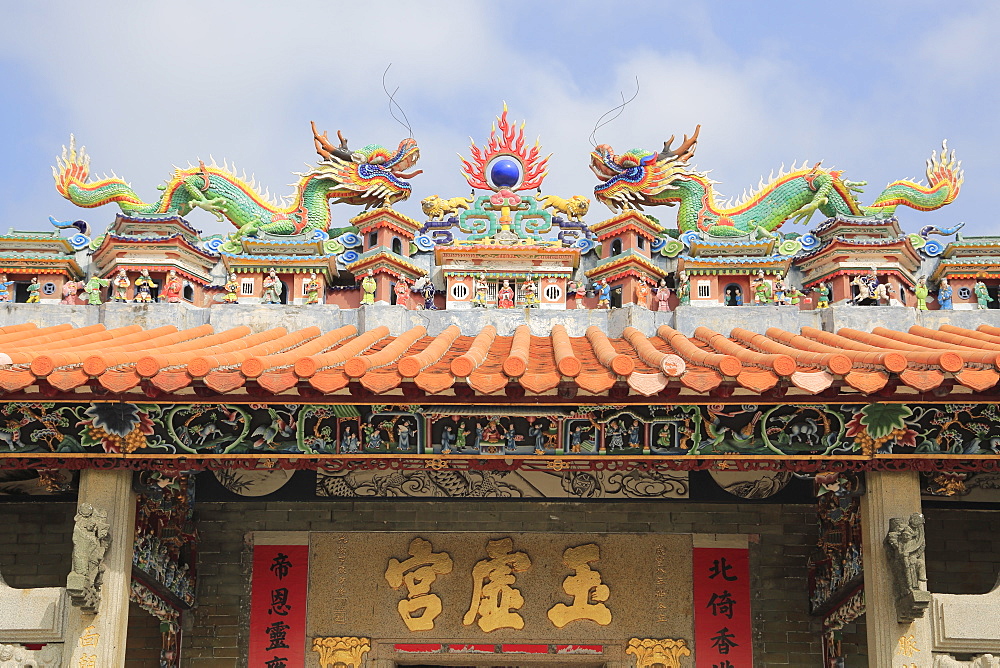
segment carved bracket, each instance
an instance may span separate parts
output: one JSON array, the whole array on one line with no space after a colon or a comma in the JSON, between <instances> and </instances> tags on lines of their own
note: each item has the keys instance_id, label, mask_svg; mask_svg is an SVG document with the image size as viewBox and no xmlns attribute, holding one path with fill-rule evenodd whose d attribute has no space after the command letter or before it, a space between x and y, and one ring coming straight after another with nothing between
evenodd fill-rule
<instances>
[{"instance_id":1,"label":"carved bracket","mask_svg":"<svg viewBox=\"0 0 1000 668\"><path fill-rule=\"evenodd\" d=\"M635 655L636 668L650 668L658 663L664 668L681 668L681 657L690 656L691 652L684 639L647 639L631 638L627 646L625 653Z\"/></svg>"},{"instance_id":2,"label":"carved bracket","mask_svg":"<svg viewBox=\"0 0 1000 668\"><path fill-rule=\"evenodd\" d=\"M104 558L111 542L110 529L107 511L96 509L88 503L83 503L78 507L73 534L72 572L67 577L67 592L71 598L72 604L89 613L96 613L101 602L100 592Z\"/></svg>"},{"instance_id":3,"label":"carved bracket","mask_svg":"<svg viewBox=\"0 0 1000 668\"><path fill-rule=\"evenodd\" d=\"M319 637L314 639L312 650L319 654L322 668L334 668L334 666L343 666L347 668L360 668L364 655L371 650L371 643L369 638L353 637Z\"/></svg>"},{"instance_id":4,"label":"carved bracket","mask_svg":"<svg viewBox=\"0 0 1000 668\"><path fill-rule=\"evenodd\" d=\"M931 601L931 595L927 590L927 580L924 556L925 547L924 518L921 513L914 513L908 518L890 518L889 529L885 540L890 569L893 575L896 598L897 622L908 623L923 616Z\"/></svg>"}]
</instances>

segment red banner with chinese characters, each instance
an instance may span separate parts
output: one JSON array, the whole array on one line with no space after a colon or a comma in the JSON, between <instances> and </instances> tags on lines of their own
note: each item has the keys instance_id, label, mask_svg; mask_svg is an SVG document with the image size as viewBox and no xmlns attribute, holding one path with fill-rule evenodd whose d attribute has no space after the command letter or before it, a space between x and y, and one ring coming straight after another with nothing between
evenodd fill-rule
<instances>
[{"instance_id":1,"label":"red banner with chinese characters","mask_svg":"<svg viewBox=\"0 0 1000 668\"><path fill-rule=\"evenodd\" d=\"M306 608L308 577L308 545L255 545L253 553L249 653L248 668L291 668L305 665L306 621Z\"/></svg>"},{"instance_id":2,"label":"red banner with chinese characters","mask_svg":"<svg viewBox=\"0 0 1000 668\"><path fill-rule=\"evenodd\" d=\"M749 562L747 548L713 547L693 548L693 598L695 617L695 632L696 664L698 668L752 668L752 622L750 602Z\"/></svg>"}]
</instances>

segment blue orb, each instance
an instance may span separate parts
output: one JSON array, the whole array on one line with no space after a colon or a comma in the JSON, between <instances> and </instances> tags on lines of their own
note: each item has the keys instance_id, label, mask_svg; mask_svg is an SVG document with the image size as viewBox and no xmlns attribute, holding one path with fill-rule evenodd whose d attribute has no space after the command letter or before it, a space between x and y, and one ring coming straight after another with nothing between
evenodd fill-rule
<instances>
[{"instance_id":1,"label":"blue orb","mask_svg":"<svg viewBox=\"0 0 1000 668\"><path fill-rule=\"evenodd\" d=\"M490 177L494 185L498 187L505 187L509 188L517 185L521 177L521 167L516 161L509 159L501 159L495 161L492 165L490 171Z\"/></svg>"}]
</instances>

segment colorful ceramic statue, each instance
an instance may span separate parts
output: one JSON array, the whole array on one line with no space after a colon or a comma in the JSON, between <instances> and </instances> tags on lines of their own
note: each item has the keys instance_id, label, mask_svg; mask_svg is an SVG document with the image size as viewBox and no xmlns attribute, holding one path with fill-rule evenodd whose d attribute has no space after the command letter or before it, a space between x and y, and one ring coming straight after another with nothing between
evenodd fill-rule
<instances>
[{"instance_id":1,"label":"colorful ceramic statue","mask_svg":"<svg viewBox=\"0 0 1000 668\"><path fill-rule=\"evenodd\" d=\"M873 267L868 274L861 274L851 281L851 285L858 287L858 294L854 299L849 302L853 305L859 305L863 302L868 302L868 305L878 305L881 300L889 301L892 293L891 288L886 283L879 283L876 268Z\"/></svg>"},{"instance_id":2,"label":"colorful ceramic statue","mask_svg":"<svg viewBox=\"0 0 1000 668\"><path fill-rule=\"evenodd\" d=\"M27 287L28 296L25 303L38 303L40 300L40 284L37 277L33 277Z\"/></svg>"},{"instance_id":3,"label":"colorful ceramic statue","mask_svg":"<svg viewBox=\"0 0 1000 668\"><path fill-rule=\"evenodd\" d=\"M976 282L974 291L977 301L977 308L981 310L988 309L988 304L994 300L990 296L986 286L981 280Z\"/></svg>"},{"instance_id":4,"label":"colorful ceramic statue","mask_svg":"<svg viewBox=\"0 0 1000 668\"><path fill-rule=\"evenodd\" d=\"M497 307L500 309L510 309L514 308L514 290L511 288L509 280L503 280L501 287L498 291L497 300L498 300Z\"/></svg>"},{"instance_id":5,"label":"colorful ceramic statue","mask_svg":"<svg viewBox=\"0 0 1000 668\"><path fill-rule=\"evenodd\" d=\"M60 303L70 305L79 305L80 303L77 295L84 285L81 281L69 280L62 285L62 299Z\"/></svg>"},{"instance_id":6,"label":"colorful ceramic statue","mask_svg":"<svg viewBox=\"0 0 1000 668\"><path fill-rule=\"evenodd\" d=\"M136 288L134 300L135 303L150 303L153 301L151 289L156 288L157 284L151 279L148 269L142 269L140 276L136 279L135 284Z\"/></svg>"},{"instance_id":7,"label":"colorful ceramic statue","mask_svg":"<svg viewBox=\"0 0 1000 668\"><path fill-rule=\"evenodd\" d=\"M102 305L101 294L101 289L110 285L112 279L103 279L95 276L90 278L84 287L84 292L88 305Z\"/></svg>"},{"instance_id":8,"label":"colorful ceramic statue","mask_svg":"<svg viewBox=\"0 0 1000 668\"><path fill-rule=\"evenodd\" d=\"M929 292L926 282L926 276L920 276L914 289L914 293L916 298L916 306L917 310L928 311L927 300Z\"/></svg>"},{"instance_id":9,"label":"colorful ceramic statue","mask_svg":"<svg viewBox=\"0 0 1000 668\"><path fill-rule=\"evenodd\" d=\"M572 284L571 293L574 299L574 308L579 309L585 308L584 300L586 296L586 283L582 281Z\"/></svg>"},{"instance_id":10,"label":"colorful ceramic statue","mask_svg":"<svg viewBox=\"0 0 1000 668\"><path fill-rule=\"evenodd\" d=\"M529 276L522 286L523 295L525 308L539 308L539 301L536 284Z\"/></svg>"},{"instance_id":11,"label":"colorful ceramic statue","mask_svg":"<svg viewBox=\"0 0 1000 668\"><path fill-rule=\"evenodd\" d=\"M656 291L657 311L670 311L670 306L669 302L671 291L667 286L665 279L661 278Z\"/></svg>"},{"instance_id":12,"label":"colorful ceramic statue","mask_svg":"<svg viewBox=\"0 0 1000 668\"><path fill-rule=\"evenodd\" d=\"M598 286L598 309L610 309L611 287L606 278L601 280L600 284Z\"/></svg>"},{"instance_id":13,"label":"colorful ceramic statue","mask_svg":"<svg viewBox=\"0 0 1000 668\"><path fill-rule=\"evenodd\" d=\"M0 274L0 302L13 302L10 288L14 283L14 281L8 280L6 274Z\"/></svg>"},{"instance_id":14,"label":"colorful ceramic statue","mask_svg":"<svg viewBox=\"0 0 1000 668\"><path fill-rule=\"evenodd\" d=\"M696 230L711 236L731 237L748 235L758 230L773 231L789 220L804 223L817 211L828 217L839 215L859 216L893 212L898 205L906 205L921 211L935 210L955 200L963 180L963 174L953 152L949 155L945 145L939 158L935 151L927 164L928 187L905 179L891 183L876 197L872 206L862 206L855 197L867 182L843 180L843 171L821 168L819 163L792 168L734 205L728 206L717 201L712 182L706 174L694 170L689 163L695 152L700 126L689 139L686 135L678 149L671 149L672 138L665 143L661 152L637 149L618 155L607 145L598 145L591 155L591 168L602 182L595 190L596 198L614 211L660 205L678 205L677 225L682 232Z\"/></svg>"},{"instance_id":15,"label":"colorful ceramic statue","mask_svg":"<svg viewBox=\"0 0 1000 668\"><path fill-rule=\"evenodd\" d=\"M326 133L320 134L313 125L314 145L322 160L300 178L290 199L280 206L258 191L255 183L239 178L228 169L203 163L174 171L157 202L145 203L124 180L116 177L89 181L89 158L82 147L77 151L73 137L53 170L58 192L78 206L91 208L115 202L125 214L187 214L195 208L202 208L222 220L227 219L238 229L229 240L238 246L240 239L264 233L274 235L311 234L317 231L329 231L328 252L340 252L343 248L334 238L351 229L329 230L331 218L328 201L342 202L367 208L389 206L410 196L412 186L405 180L420 174L420 169L406 173L419 159L419 150L413 138L403 139L395 151L372 143L355 152L351 150L346 139L338 132L339 146L333 146Z\"/></svg>"},{"instance_id":16,"label":"colorful ceramic statue","mask_svg":"<svg viewBox=\"0 0 1000 668\"><path fill-rule=\"evenodd\" d=\"M950 285L947 278L943 278L940 280L937 298L940 310L953 310L953 290Z\"/></svg>"},{"instance_id":17,"label":"colorful ceramic statue","mask_svg":"<svg viewBox=\"0 0 1000 668\"><path fill-rule=\"evenodd\" d=\"M112 282L113 291L112 289L111 301L118 303L126 303L129 301L128 294L128 290L131 286L131 280L129 279L125 268L121 266Z\"/></svg>"},{"instance_id":18,"label":"colorful ceramic statue","mask_svg":"<svg viewBox=\"0 0 1000 668\"><path fill-rule=\"evenodd\" d=\"M410 288L409 284L405 278L401 276L397 280L394 287L394 292L396 296L396 305L401 306L406 309L409 309L409 298Z\"/></svg>"},{"instance_id":19,"label":"colorful ceramic statue","mask_svg":"<svg viewBox=\"0 0 1000 668\"><path fill-rule=\"evenodd\" d=\"M175 270L170 270L164 284L164 296L167 303L180 303L183 289L183 285Z\"/></svg>"},{"instance_id":20,"label":"colorful ceramic statue","mask_svg":"<svg viewBox=\"0 0 1000 668\"><path fill-rule=\"evenodd\" d=\"M636 302L638 306L648 309L649 305L650 287L644 280L639 282L638 286L636 288Z\"/></svg>"},{"instance_id":21,"label":"colorful ceramic statue","mask_svg":"<svg viewBox=\"0 0 1000 668\"><path fill-rule=\"evenodd\" d=\"M755 305L760 306L771 304L773 300L771 286L765 279L764 271L759 270L754 278L751 282L751 290L753 294L753 300Z\"/></svg>"},{"instance_id":22,"label":"colorful ceramic statue","mask_svg":"<svg viewBox=\"0 0 1000 668\"><path fill-rule=\"evenodd\" d=\"M831 290L828 284L824 283L819 283L813 288L813 292L817 294L817 303L816 308L819 309L827 308L830 306Z\"/></svg>"},{"instance_id":23,"label":"colorful ceramic statue","mask_svg":"<svg viewBox=\"0 0 1000 668\"><path fill-rule=\"evenodd\" d=\"M424 300L424 310L437 310L437 307L434 302L436 290L432 281L428 277L421 289L421 294Z\"/></svg>"},{"instance_id":24,"label":"colorful ceramic statue","mask_svg":"<svg viewBox=\"0 0 1000 668\"><path fill-rule=\"evenodd\" d=\"M472 306L475 308L487 308L488 290L488 285L484 274L480 274L474 281L474 296L472 302Z\"/></svg>"},{"instance_id":25,"label":"colorful ceramic statue","mask_svg":"<svg viewBox=\"0 0 1000 668\"><path fill-rule=\"evenodd\" d=\"M689 279L685 271L681 271L678 276L678 286L677 291L678 295L679 305L689 305L691 297L691 288Z\"/></svg>"},{"instance_id":26,"label":"colorful ceramic statue","mask_svg":"<svg viewBox=\"0 0 1000 668\"><path fill-rule=\"evenodd\" d=\"M227 304L237 304L239 299L240 284L238 280L235 272L230 272L227 281L224 286L225 293L222 299L222 303Z\"/></svg>"},{"instance_id":27,"label":"colorful ceramic statue","mask_svg":"<svg viewBox=\"0 0 1000 668\"><path fill-rule=\"evenodd\" d=\"M317 304L320 300L320 283L315 272L311 272L308 279L305 284L304 288L306 295L305 304Z\"/></svg>"},{"instance_id":28,"label":"colorful ceramic statue","mask_svg":"<svg viewBox=\"0 0 1000 668\"><path fill-rule=\"evenodd\" d=\"M366 274L361 283L362 294L361 303L363 305L372 305L375 301L377 287L377 283L375 279L373 270L369 269Z\"/></svg>"},{"instance_id":29,"label":"colorful ceramic statue","mask_svg":"<svg viewBox=\"0 0 1000 668\"><path fill-rule=\"evenodd\" d=\"M727 289L726 300L726 305L731 306L743 306L743 294L741 288L737 287Z\"/></svg>"},{"instance_id":30,"label":"colorful ceramic statue","mask_svg":"<svg viewBox=\"0 0 1000 668\"><path fill-rule=\"evenodd\" d=\"M779 274L776 278L773 289L773 294L774 304L777 306L787 305L786 296L786 288L782 276Z\"/></svg>"},{"instance_id":31,"label":"colorful ceramic statue","mask_svg":"<svg viewBox=\"0 0 1000 668\"><path fill-rule=\"evenodd\" d=\"M792 287L786 291L786 296L790 305L799 305L802 298L805 296L798 288Z\"/></svg>"},{"instance_id":32,"label":"colorful ceramic statue","mask_svg":"<svg viewBox=\"0 0 1000 668\"><path fill-rule=\"evenodd\" d=\"M280 304L282 295L284 290L284 285L277 276L275 269L271 269L263 280L262 287L261 304Z\"/></svg>"}]
</instances>

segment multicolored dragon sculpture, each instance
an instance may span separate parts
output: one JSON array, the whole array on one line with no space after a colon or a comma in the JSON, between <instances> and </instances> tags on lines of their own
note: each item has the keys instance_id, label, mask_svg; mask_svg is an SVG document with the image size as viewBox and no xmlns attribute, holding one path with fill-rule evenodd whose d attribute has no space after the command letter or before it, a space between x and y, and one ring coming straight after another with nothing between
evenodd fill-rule
<instances>
[{"instance_id":1,"label":"multicolored dragon sculpture","mask_svg":"<svg viewBox=\"0 0 1000 668\"><path fill-rule=\"evenodd\" d=\"M939 157L935 151L927 162L926 174L929 186L904 179L890 183L870 206L862 206L855 197L867 182L843 180L841 170L821 168L819 163L782 173L765 185L762 181L757 190L733 205L718 203L711 179L688 164L695 151L700 130L699 125L689 138L686 134L678 149L671 149L674 137L665 142L661 152L633 149L618 156L609 145L597 145L591 155L591 168L602 183L595 188L595 197L614 211L658 205L678 206L678 227L681 232L695 230L708 236L732 237L773 232L787 221L806 223L817 210L826 216L845 215L856 216L890 214L901 204L925 212L951 203L958 195L964 175L953 151L949 156L945 142Z\"/></svg>"},{"instance_id":2,"label":"multicolored dragon sculpture","mask_svg":"<svg viewBox=\"0 0 1000 668\"><path fill-rule=\"evenodd\" d=\"M334 147L325 133L320 134L313 122L312 127L316 149L322 160L307 173L301 174L291 198L280 204L261 194L253 182L236 176L226 166L208 165L200 161L198 165L176 170L161 189L163 193L155 203L142 201L129 184L116 176L89 181L90 158L82 146L78 151L72 135L69 148L65 147L53 170L57 190L67 199L81 207L91 208L114 202L127 214L187 214L197 207L214 214L220 221L228 218L239 230L229 237L232 242L261 233L280 235L337 232L342 230L329 230L331 219L328 201L372 207L387 207L410 196L412 186L405 180L420 174L422 170L405 173L419 159L419 149L412 137L402 140L395 152L373 143L357 151L351 151L345 138L338 131L339 145Z\"/></svg>"}]
</instances>

